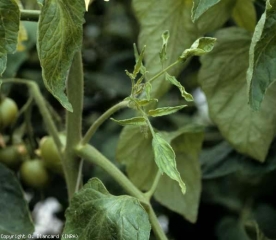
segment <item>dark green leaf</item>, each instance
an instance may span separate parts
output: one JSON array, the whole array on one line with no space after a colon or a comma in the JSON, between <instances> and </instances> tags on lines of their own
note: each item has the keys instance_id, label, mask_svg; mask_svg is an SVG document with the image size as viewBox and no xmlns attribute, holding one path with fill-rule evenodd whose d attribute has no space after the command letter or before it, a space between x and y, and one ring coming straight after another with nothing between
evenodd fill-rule
<instances>
[{"instance_id":1,"label":"dark green leaf","mask_svg":"<svg viewBox=\"0 0 276 240\"><path fill-rule=\"evenodd\" d=\"M177 79L173 76L172 76L167 73L165 75L165 79L172 84L176 86L180 90L181 94L181 95L185 100L191 102L189 101L193 101L193 96L191 94L187 93L184 87L184 85L183 87L179 81L177 81Z\"/></svg>"},{"instance_id":2,"label":"dark green leaf","mask_svg":"<svg viewBox=\"0 0 276 240\"><path fill-rule=\"evenodd\" d=\"M254 32L257 20L256 11L254 5L254 1L252 0L237 0L237 2L233 10L232 16L237 25L246 29L251 32Z\"/></svg>"},{"instance_id":3,"label":"dark green leaf","mask_svg":"<svg viewBox=\"0 0 276 240\"><path fill-rule=\"evenodd\" d=\"M59 101L68 111L73 111L72 107L64 93L66 79L75 53L81 49L82 39L82 26L84 22L84 16L85 8L84 1L74 0L47 0L42 8L39 21L38 34L38 43L37 45L38 53L42 69L43 80L46 87Z\"/></svg>"},{"instance_id":4,"label":"dark green leaf","mask_svg":"<svg viewBox=\"0 0 276 240\"><path fill-rule=\"evenodd\" d=\"M148 111L148 115L153 117L157 117L167 115L169 115L178 111L182 109L188 105L180 105L182 106L168 107L164 107L151 110Z\"/></svg>"},{"instance_id":5,"label":"dark green leaf","mask_svg":"<svg viewBox=\"0 0 276 240\"><path fill-rule=\"evenodd\" d=\"M194 0L193 3L192 14L192 18L193 22L194 22L205 12L210 8L222 0Z\"/></svg>"},{"instance_id":6,"label":"dark green leaf","mask_svg":"<svg viewBox=\"0 0 276 240\"><path fill-rule=\"evenodd\" d=\"M199 81L206 95L209 106L209 110L210 116L219 128L222 134L237 151L248 155L260 161L264 161L271 142L274 137L275 129L276 113L270 110L276 105L276 85L271 87L267 93L263 108L258 112L253 112L250 108L247 103L246 69L248 68L248 52L251 39L250 33L240 28L228 28L220 31L215 35L219 40L212 52L206 55L201 58L202 67L199 73Z\"/></svg>"},{"instance_id":7,"label":"dark green leaf","mask_svg":"<svg viewBox=\"0 0 276 240\"><path fill-rule=\"evenodd\" d=\"M258 110L264 98L265 93L269 87L276 79L276 67L275 69L276 50L275 46L276 40L276 35L274 34L276 30L276 21L275 17L276 13L276 0L267 0L266 8L265 12L262 16L257 25L253 36L250 48L249 61L249 66L247 74L247 79L249 86L249 103L253 109Z\"/></svg>"},{"instance_id":8,"label":"dark green leaf","mask_svg":"<svg viewBox=\"0 0 276 240\"><path fill-rule=\"evenodd\" d=\"M109 118L113 121L123 126L130 125L146 125L147 122L146 121L144 117L133 117L133 118L121 120L117 120L113 118Z\"/></svg>"},{"instance_id":9,"label":"dark green leaf","mask_svg":"<svg viewBox=\"0 0 276 240\"><path fill-rule=\"evenodd\" d=\"M20 16L20 11L17 2L14 0L7 0L3 1L4 0L0 1L0 16L1 20L0 25L0 77L6 68L7 60L7 54L9 53L13 53L16 51L17 45L17 41L19 28Z\"/></svg>"},{"instance_id":10,"label":"dark green leaf","mask_svg":"<svg viewBox=\"0 0 276 240\"><path fill-rule=\"evenodd\" d=\"M13 172L12 172L2 164L0 164L0 183L1 181L0 188L0 203L1 207L0 214L0 235L3 234L9 235L16 234L26 234L24 235L33 234L34 228L28 206L24 198L23 192L19 183Z\"/></svg>"},{"instance_id":11,"label":"dark green leaf","mask_svg":"<svg viewBox=\"0 0 276 240\"><path fill-rule=\"evenodd\" d=\"M203 37L196 40L189 49L187 49L181 54L180 59L184 60L184 61L188 58L192 56L200 56L210 52L213 48L216 41L216 39L214 38L207 37Z\"/></svg>"},{"instance_id":12,"label":"dark green leaf","mask_svg":"<svg viewBox=\"0 0 276 240\"><path fill-rule=\"evenodd\" d=\"M114 196L109 193L101 181L94 177L93 179L89 180L80 191L73 196L69 207L66 212L66 219L65 228L63 234L76 234L78 237L72 239L87 240L108 240L112 239L117 240L145 240L149 239L150 231L151 228L146 211L142 207L137 199L129 196ZM62 239L64 240L67 238L63 237Z\"/></svg>"}]
</instances>

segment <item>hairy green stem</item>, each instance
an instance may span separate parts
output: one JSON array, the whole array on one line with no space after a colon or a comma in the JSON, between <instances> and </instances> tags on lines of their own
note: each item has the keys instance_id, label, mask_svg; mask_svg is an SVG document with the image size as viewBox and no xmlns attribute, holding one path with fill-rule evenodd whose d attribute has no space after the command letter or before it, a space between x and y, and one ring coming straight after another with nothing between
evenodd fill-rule
<instances>
[{"instance_id":1,"label":"hairy green stem","mask_svg":"<svg viewBox=\"0 0 276 240\"><path fill-rule=\"evenodd\" d=\"M79 50L75 55L73 60L67 81L67 94L69 101L72 105L73 109L73 112L66 111L66 143L63 161L63 164L68 191L69 198L70 200L77 188L79 171L80 158L75 155L74 148L81 140L82 136L82 120L83 98L83 73L82 58L81 53Z\"/></svg>"},{"instance_id":2,"label":"hairy green stem","mask_svg":"<svg viewBox=\"0 0 276 240\"><path fill-rule=\"evenodd\" d=\"M181 62L183 61L181 60L182 61L178 60L176 61L167 67L157 74L150 79L149 80L148 82L152 83L152 82L165 73L171 68L180 63Z\"/></svg>"},{"instance_id":3,"label":"hairy green stem","mask_svg":"<svg viewBox=\"0 0 276 240\"><path fill-rule=\"evenodd\" d=\"M167 240L167 238L161 227L155 214L149 202L144 195L126 176L112 163L95 148L92 146L87 144L85 145L78 145L75 149L77 155L89 162L97 165L102 168L122 186L126 192L132 196L137 198L145 208L148 213L152 228L158 240Z\"/></svg>"},{"instance_id":4,"label":"hairy green stem","mask_svg":"<svg viewBox=\"0 0 276 240\"><path fill-rule=\"evenodd\" d=\"M156 190L157 187L160 179L162 175L160 170L159 169L156 175L153 183L149 191L144 194L147 199L150 200Z\"/></svg>"},{"instance_id":5,"label":"hairy green stem","mask_svg":"<svg viewBox=\"0 0 276 240\"><path fill-rule=\"evenodd\" d=\"M20 20L25 21L33 21L37 22L39 19L39 17L41 12L38 10L28 10L20 9L20 11L21 15Z\"/></svg>"},{"instance_id":6,"label":"hairy green stem","mask_svg":"<svg viewBox=\"0 0 276 240\"><path fill-rule=\"evenodd\" d=\"M99 117L91 126L88 130L84 137L83 138L81 142L82 146L83 145L87 144L93 135L96 131L109 117L120 109L128 106L128 101L122 101L110 108Z\"/></svg>"}]
</instances>

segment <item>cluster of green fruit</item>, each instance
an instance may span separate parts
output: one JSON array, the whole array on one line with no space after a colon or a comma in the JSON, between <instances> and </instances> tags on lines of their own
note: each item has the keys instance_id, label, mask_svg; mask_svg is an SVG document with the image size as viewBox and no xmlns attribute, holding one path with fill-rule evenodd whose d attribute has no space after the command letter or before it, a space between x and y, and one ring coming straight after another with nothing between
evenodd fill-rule
<instances>
[{"instance_id":1,"label":"cluster of green fruit","mask_svg":"<svg viewBox=\"0 0 276 240\"><path fill-rule=\"evenodd\" d=\"M52 137L48 136L44 136L40 141L38 151L36 149L37 157L33 159L29 159L27 151L25 145L21 143L19 144L7 145L3 144L0 147L0 162L4 164L11 169L15 171L19 171L20 178L27 186L35 188L40 189L48 185L50 179L48 170L49 171L63 175L61 160L59 154ZM16 103L10 98L6 98L2 99L0 103L0 132L13 125L16 120L18 116L18 108ZM65 144L66 139L65 135L60 134L60 139L63 144Z\"/></svg>"}]
</instances>

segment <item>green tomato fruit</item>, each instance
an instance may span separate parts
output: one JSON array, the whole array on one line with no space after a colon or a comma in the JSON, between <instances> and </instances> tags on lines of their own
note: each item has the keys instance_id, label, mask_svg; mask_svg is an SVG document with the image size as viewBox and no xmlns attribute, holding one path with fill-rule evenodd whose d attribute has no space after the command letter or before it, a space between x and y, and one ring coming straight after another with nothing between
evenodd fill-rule
<instances>
[{"instance_id":1,"label":"green tomato fruit","mask_svg":"<svg viewBox=\"0 0 276 240\"><path fill-rule=\"evenodd\" d=\"M23 148L26 150L24 145L15 145L13 146L9 146L2 149L0 149L0 161L8 167L15 170L18 169L22 161L22 158L25 152L24 153Z\"/></svg>"},{"instance_id":2,"label":"green tomato fruit","mask_svg":"<svg viewBox=\"0 0 276 240\"><path fill-rule=\"evenodd\" d=\"M62 174L63 172L61 160L59 156L58 151L54 142L53 138L49 136L46 136L42 138L40 142L40 152L43 162L44 160L45 167L54 172ZM66 141L66 136L62 134L60 134L59 137L61 141L61 142L64 146Z\"/></svg>"},{"instance_id":3,"label":"green tomato fruit","mask_svg":"<svg viewBox=\"0 0 276 240\"><path fill-rule=\"evenodd\" d=\"M18 109L17 105L12 99L8 98L4 98L0 103L0 129L3 129L13 124L17 118L18 113Z\"/></svg>"},{"instance_id":4,"label":"green tomato fruit","mask_svg":"<svg viewBox=\"0 0 276 240\"><path fill-rule=\"evenodd\" d=\"M33 188L40 189L46 186L49 181L49 176L47 171L44 165L43 161L42 161L38 159L32 159L34 160L29 160L22 163L20 170L20 174L21 178L26 185Z\"/></svg>"}]
</instances>

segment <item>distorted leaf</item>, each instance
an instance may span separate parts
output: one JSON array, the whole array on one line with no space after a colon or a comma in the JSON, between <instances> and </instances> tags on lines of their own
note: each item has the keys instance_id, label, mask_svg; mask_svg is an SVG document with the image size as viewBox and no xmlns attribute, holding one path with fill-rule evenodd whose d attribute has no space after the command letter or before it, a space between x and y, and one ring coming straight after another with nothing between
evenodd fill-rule
<instances>
[{"instance_id":1,"label":"distorted leaf","mask_svg":"<svg viewBox=\"0 0 276 240\"><path fill-rule=\"evenodd\" d=\"M276 21L275 17L276 11L276 0L267 0L266 9L258 23L255 29L250 48L249 61L249 66L247 74L247 79L249 87L249 104L253 109L258 110L270 85L276 80L276 70L275 66L276 52L275 44L276 40L276 36L274 33L276 30Z\"/></svg>"},{"instance_id":2,"label":"distorted leaf","mask_svg":"<svg viewBox=\"0 0 276 240\"><path fill-rule=\"evenodd\" d=\"M180 105L182 106L168 107L164 107L151 110L148 111L148 115L154 117L156 117L168 115L176 112L182 109L188 105Z\"/></svg>"},{"instance_id":3,"label":"distorted leaf","mask_svg":"<svg viewBox=\"0 0 276 240\"><path fill-rule=\"evenodd\" d=\"M147 46L144 46L139 56L138 55L138 59L136 61L136 65L135 63L133 74L134 78L136 78L137 74L141 71L141 67L143 67L142 61L143 61L145 51L146 47Z\"/></svg>"},{"instance_id":4,"label":"distorted leaf","mask_svg":"<svg viewBox=\"0 0 276 240\"><path fill-rule=\"evenodd\" d=\"M123 126L130 125L145 125L147 122L144 117L132 117L134 118L119 120L117 120L113 118L109 118L113 121Z\"/></svg>"},{"instance_id":5,"label":"distorted leaf","mask_svg":"<svg viewBox=\"0 0 276 240\"><path fill-rule=\"evenodd\" d=\"M257 20L256 11L254 5L254 0L237 0L237 2L233 10L232 16L234 20L238 26L246 29L251 32L254 32Z\"/></svg>"},{"instance_id":6,"label":"distorted leaf","mask_svg":"<svg viewBox=\"0 0 276 240\"><path fill-rule=\"evenodd\" d=\"M205 37L201 37L195 41L189 49L187 49L181 54L180 59L184 60L184 61L188 58L192 56L200 56L210 52L213 48L216 41L216 39L215 38Z\"/></svg>"},{"instance_id":7,"label":"distorted leaf","mask_svg":"<svg viewBox=\"0 0 276 240\"><path fill-rule=\"evenodd\" d=\"M163 173L164 173L172 179L177 181L178 182L180 187L183 194L185 194L186 190L186 187L184 183L181 178L180 174L177 169L176 163L175 154L172 148L168 142L162 137L160 133L156 133L153 135L152 144L154 154L154 158L157 165L162 174Z\"/></svg>"},{"instance_id":8,"label":"distorted leaf","mask_svg":"<svg viewBox=\"0 0 276 240\"><path fill-rule=\"evenodd\" d=\"M2 240L3 238L2 234L6 236L19 236L19 234L26 234L24 235L32 234L34 230L34 227L31 219L31 215L28 208L27 202L25 201L23 191L14 173L2 164L0 164L0 182L1 180L0 189L0 196L1 194L0 203L1 207L0 216L0 233Z\"/></svg>"},{"instance_id":9,"label":"distorted leaf","mask_svg":"<svg viewBox=\"0 0 276 240\"><path fill-rule=\"evenodd\" d=\"M1 17L0 27L0 77L4 71L5 71L7 62L7 54L9 53L13 53L16 51L18 34L19 29L20 17L20 12L19 7L16 1L14 0L6 0L4 1L0 1L0 19Z\"/></svg>"},{"instance_id":10,"label":"distorted leaf","mask_svg":"<svg viewBox=\"0 0 276 240\"><path fill-rule=\"evenodd\" d=\"M151 227L148 219L148 215L141 205L138 199L128 196L115 196L110 194L106 189L102 182L98 178L93 178L88 181L79 192L74 195L71 201L70 206L67 210L65 215L66 217L66 221L62 239L66 239L65 234L71 234L77 236L75 239L81 239L86 240L95 239L108 240L112 239L117 240L145 240L149 239L150 231Z\"/></svg>"},{"instance_id":11,"label":"distorted leaf","mask_svg":"<svg viewBox=\"0 0 276 240\"><path fill-rule=\"evenodd\" d=\"M215 36L220 40L211 52L201 58L202 66L199 75L199 81L206 95L209 108L210 116L220 130L222 134L236 150L241 153L246 154L260 161L264 161L268 151L271 142L274 137L275 129L276 114L271 110L276 103L275 95L276 93L276 84L268 90L264 104L260 112L253 112L247 104L246 87L246 70L248 67L248 54L251 38L250 34L245 30L236 27L219 30Z\"/></svg>"},{"instance_id":12,"label":"distorted leaf","mask_svg":"<svg viewBox=\"0 0 276 240\"><path fill-rule=\"evenodd\" d=\"M165 75L165 79L172 84L176 86L180 90L181 94L181 95L185 100L189 102L192 101L193 101L193 96L191 94L187 93L184 87L184 85L183 87L179 81L177 81L177 79L173 76L172 76L167 73Z\"/></svg>"},{"instance_id":13,"label":"distorted leaf","mask_svg":"<svg viewBox=\"0 0 276 240\"><path fill-rule=\"evenodd\" d=\"M25 50L25 46L24 46L23 42L27 40L28 38L27 32L22 22L20 22L19 29L18 38L17 47L17 51L19 51L20 52Z\"/></svg>"},{"instance_id":14,"label":"distorted leaf","mask_svg":"<svg viewBox=\"0 0 276 240\"><path fill-rule=\"evenodd\" d=\"M205 12L210 8L222 0L193 0L192 17L193 22L194 22Z\"/></svg>"},{"instance_id":15,"label":"distorted leaf","mask_svg":"<svg viewBox=\"0 0 276 240\"><path fill-rule=\"evenodd\" d=\"M158 102L158 99L148 99L150 100L146 99L136 99L136 101L139 105L140 106L145 106L151 103L156 102L154 103Z\"/></svg>"},{"instance_id":16,"label":"distorted leaf","mask_svg":"<svg viewBox=\"0 0 276 240\"><path fill-rule=\"evenodd\" d=\"M45 86L62 105L69 111L73 111L72 106L69 102L67 97L64 92L66 79L75 53L81 49L82 39L82 26L84 22L84 16L85 6L84 1L72 0L59 1L53 0L44 1L44 5L41 11L38 29L38 41L37 45L38 53L42 70L42 74Z\"/></svg>"},{"instance_id":17,"label":"distorted leaf","mask_svg":"<svg viewBox=\"0 0 276 240\"><path fill-rule=\"evenodd\" d=\"M163 41L161 50L159 54L160 59L162 64L163 64L163 63L167 58L167 46L169 38L170 34L169 36L169 32L168 30L166 31L162 34L162 41Z\"/></svg>"}]
</instances>

